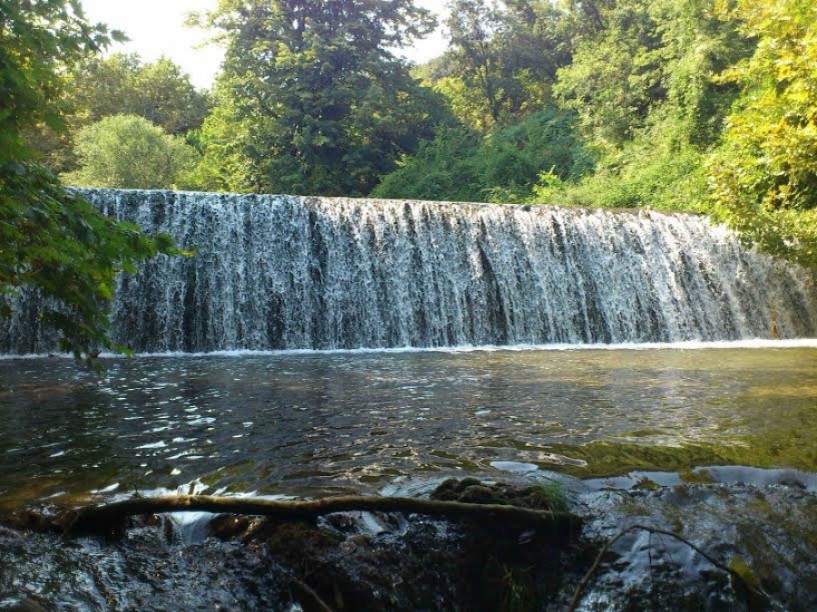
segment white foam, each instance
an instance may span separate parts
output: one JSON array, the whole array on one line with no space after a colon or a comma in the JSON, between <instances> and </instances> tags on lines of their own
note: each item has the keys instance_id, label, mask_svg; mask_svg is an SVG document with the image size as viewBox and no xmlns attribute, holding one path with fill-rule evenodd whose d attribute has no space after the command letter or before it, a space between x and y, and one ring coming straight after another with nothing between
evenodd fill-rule
<instances>
[{"instance_id":1,"label":"white foam","mask_svg":"<svg viewBox=\"0 0 817 612\"><path fill-rule=\"evenodd\" d=\"M696 350L774 349L817 348L817 338L781 340L756 339L729 341L691 341L660 343L577 344L526 344L503 346L493 345L473 346L434 347L365 348L312 350L306 349L282 350L227 350L207 352L167 352L137 353L133 357L150 358L194 358L217 357L223 358L334 355L401 354L412 353L440 353L451 354L480 352L614 351L675 350L687 351ZM28 354L18 355L0 354L0 360L46 359L53 358L72 359L72 354ZM99 357L108 359L123 358L123 354L103 353Z\"/></svg>"}]
</instances>

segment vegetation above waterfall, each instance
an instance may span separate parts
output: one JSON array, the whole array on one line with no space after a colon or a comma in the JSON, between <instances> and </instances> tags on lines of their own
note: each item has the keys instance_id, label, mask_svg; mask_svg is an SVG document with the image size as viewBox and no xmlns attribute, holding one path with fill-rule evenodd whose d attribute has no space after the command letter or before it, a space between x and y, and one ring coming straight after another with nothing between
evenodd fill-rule
<instances>
[{"instance_id":1,"label":"vegetation above waterfall","mask_svg":"<svg viewBox=\"0 0 817 612\"><path fill-rule=\"evenodd\" d=\"M367 0L316 2L238 2L222 0L217 9L201 18L201 22L223 35L227 53L216 91L216 108L201 130L204 153L199 175L204 188L312 195L367 195L381 176L393 170L398 155L415 152L420 138L432 138L434 126L444 119L441 97L422 87L411 77L407 66L393 52L430 33L435 23L429 11L415 7L413 0Z\"/></svg>"},{"instance_id":2,"label":"vegetation above waterfall","mask_svg":"<svg viewBox=\"0 0 817 612\"><path fill-rule=\"evenodd\" d=\"M743 93L728 116L722 141L708 159L706 169L710 179L712 200L717 214L745 236L771 252L812 265L817 263L817 69L817 7L810 1L769 2L757 1L739 3L738 8L725 15L739 20L741 34L758 42L754 54L726 70L718 78L721 83L740 86Z\"/></svg>"},{"instance_id":3,"label":"vegetation above waterfall","mask_svg":"<svg viewBox=\"0 0 817 612\"><path fill-rule=\"evenodd\" d=\"M64 174L65 181L72 185L83 186L153 189L173 185L184 185L185 178L196 163L196 150L181 137L167 134L158 126L141 116L120 114L106 117L96 123L82 127L76 135L74 151L78 160L78 170Z\"/></svg>"}]
</instances>

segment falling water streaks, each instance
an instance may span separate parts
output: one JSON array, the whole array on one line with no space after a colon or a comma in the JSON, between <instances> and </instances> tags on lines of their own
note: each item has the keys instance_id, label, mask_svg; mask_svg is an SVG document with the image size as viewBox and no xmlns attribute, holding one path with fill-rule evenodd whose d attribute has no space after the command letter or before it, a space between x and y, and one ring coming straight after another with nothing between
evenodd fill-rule
<instances>
[{"instance_id":1,"label":"falling water streaks","mask_svg":"<svg viewBox=\"0 0 817 612\"><path fill-rule=\"evenodd\" d=\"M464 204L137 191L92 190L82 192L100 209L117 218L140 224L147 232L168 232L181 245L196 251L194 258L162 257L145 264L137 275L120 277L112 310L113 339L141 353L236 351L368 349L497 346L703 342L817 337L817 290L808 272L745 249L733 235L698 216ZM37 317L42 304L34 291L12 299L13 317L0 323L0 354L49 353L57 342Z\"/></svg>"}]
</instances>

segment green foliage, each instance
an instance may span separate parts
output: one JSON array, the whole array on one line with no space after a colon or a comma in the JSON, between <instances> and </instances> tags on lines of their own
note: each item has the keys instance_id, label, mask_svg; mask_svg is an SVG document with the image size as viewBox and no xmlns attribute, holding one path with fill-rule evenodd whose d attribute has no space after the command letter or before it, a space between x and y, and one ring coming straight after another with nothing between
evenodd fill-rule
<instances>
[{"instance_id":1,"label":"green foliage","mask_svg":"<svg viewBox=\"0 0 817 612\"><path fill-rule=\"evenodd\" d=\"M596 141L619 145L631 138L637 128L643 127L652 102L664 99L666 95L660 79L661 57L656 51L659 46L659 40L646 3L632 1L621 3L606 15L607 27L580 43L575 51L572 63L560 71L555 93L566 107L575 109L580 115L584 132Z\"/></svg>"},{"instance_id":2,"label":"green foliage","mask_svg":"<svg viewBox=\"0 0 817 612\"><path fill-rule=\"evenodd\" d=\"M544 173L535 187L532 203L566 206L617 208L647 208L680 212L704 212L708 211L705 197L706 179L703 169L704 154L690 146L676 147L667 147L665 142L652 143L647 139L642 139L628 145L616 154L607 156L596 172L587 175L578 181L567 181L551 173Z\"/></svg>"},{"instance_id":3,"label":"green foliage","mask_svg":"<svg viewBox=\"0 0 817 612\"><path fill-rule=\"evenodd\" d=\"M534 497L537 498L537 503L539 507L547 507L550 511L557 512L567 512L569 509L569 503L568 494L565 486L562 481L550 478L531 484L531 489Z\"/></svg>"},{"instance_id":4,"label":"green foliage","mask_svg":"<svg viewBox=\"0 0 817 612\"><path fill-rule=\"evenodd\" d=\"M713 0L662 0L652 9L662 43L661 53L665 60L662 79L667 93L666 102L658 113L653 107L650 124L669 132L678 142L689 143L701 150L717 143L723 128L724 119L739 93L739 87L715 78L718 73L751 54L754 47L753 41L742 34L735 21L723 21L713 7Z\"/></svg>"},{"instance_id":5,"label":"green foliage","mask_svg":"<svg viewBox=\"0 0 817 612\"><path fill-rule=\"evenodd\" d=\"M79 2L39 0L21 3L17 0L0 0L0 100L2 104L0 115L0 165L28 156L29 150L24 138L24 130L40 122L56 130L64 127L63 106L58 101L63 91L63 69L65 65L75 65L78 61L111 41L111 34L102 25L92 26L83 19Z\"/></svg>"},{"instance_id":6,"label":"green foliage","mask_svg":"<svg viewBox=\"0 0 817 612\"><path fill-rule=\"evenodd\" d=\"M197 161L196 151L181 138L169 135L146 119L135 115L113 115L81 129L76 136L75 152L79 162L79 169L62 177L66 182L75 186L94 187L160 189L186 186L185 177Z\"/></svg>"},{"instance_id":7,"label":"green foliage","mask_svg":"<svg viewBox=\"0 0 817 612\"><path fill-rule=\"evenodd\" d=\"M562 179L576 178L591 170L592 163L581 144L573 126L572 116L550 109L533 115L521 122L483 137L463 128L445 128L439 130L435 139L423 143L417 156L403 160L401 168L385 177L373 193L375 197L467 201L519 202L530 198L533 186L542 172L552 172Z\"/></svg>"},{"instance_id":8,"label":"green foliage","mask_svg":"<svg viewBox=\"0 0 817 612\"><path fill-rule=\"evenodd\" d=\"M447 24L450 37L450 49L443 57L418 70L417 75L449 100L456 117L471 128L485 132L536 111L547 104L558 68L571 60L569 34L563 26L563 14L548 0L509 0L500 5L481 0L453 0L449 3L450 15Z\"/></svg>"},{"instance_id":9,"label":"green foliage","mask_svg":"<svg viewBox=\"0 0 817 612\"><path fill-rule=\"evenodd\" d=\"M555 92L564 105L577 111L581 117L583 131L596 146L608 149L620 147L638 136L643 129L661 123L662 130L691 143L707 146L718 139L723 118L736 94L736 88L711 80L714 74L747 54L750 46L731 23L723 23L713 11L712 0L619 0L600 12L605 27L586 36L578 43L571 65L560 70Z\"/></svg>"},{"instance_id":10,"label":"green foliage","mask_svg":"<svg viewBox=\"0 0 817 612\"><path fill-rule=\"evenodd\" d=\"M199 129L208 113L210 104L209 96L194 87L188 75L169 59L162 58L154 62L143 63L137 55L115 54L105 58L95 57L85 62L73 73L68 87L71 92L70 101L75 110L75 120L84 125L96 122L105 117L120 114L138 115L159 126L168 134L183 136L189 131Z\"/></svg>"},{"instance_id":11,"label":"green foliage","mask_svg":"<svg viewBox=\"0 0 817 612\"><path fill-rule=\"evenodd\" d=\"M424 80L423 84L431 88L445 98L453 115L462 124L475 131L486 134L495 124L488 109L488 104L483 93L477 89L470 88L462 79L454 76L445 76L435 80Z\"/></svg>"},{"instance_id":12,"label":"green foliage","mask_svg":"<svg viewBox=\"0 0 817 612\"><path fill-rule=\"evenodd\" d=\"M758 41L757 50L751 57L735 65L721 75L721 80L742 85L743 94L728 120L722 144L709 159L707 167L711 183L711 194L718 216L744 235L746 239L768 251L812 266L817 265L817 69L817 7L808 0L739 0L733 11L723 7L723 18L742 20L744 34Z\"/></svg>"},{"instance_id":13,"label":"green foliage","mask_svg":"<svg viewBox=\"0 0 817 612\"><path fill-rule=\"evenodd\" d=\"M39 166L17 163L3 168L0 190L0 241L5 245L0 255L0 293L12 294L17 287L34 286L44 297L51 298L46 304L57 302L58 306L45 308L40 315L61 333L61 349L74 353L77 358L102 348L123 348L113 346L107 335L108 327L107 304L112 297L117 272L134 272L136 263L160 253L176 253L169 237L160 235L153 239L148 238L135 226L118 222L100 214L79 196L65 191L47 170Z\"/></svg>"},{"instance_id":14,"label":"green foliage","mask_svg":"<svg viewBox=\"0 0 817 612\"><path fill-rule=\"evenodd\" d=\"M215 105L210 115L206 118L204 127L199 134L198 147L202 154L199 162L189 179L199 190L242 193L254 190L251 178L254 172L252 161L248 153L252 145L250 131L254 124L252 118L240 116L236 103L228 88L223 85L216 87L214 95Z\"/></svg>"},{"instance_id":15,"label":"green foliage","mask_svg":"<svg viewBox=\"0 0 817 612\"><path fill-rule=\"evenodd\" d=\"M77 169L77 159L74 153L74 137L80 129L109 116L120 114L138 115L158 125L170 134L183 136L200 128L210 108L210 96L195 89L187 75L174 63L164 58L152 63L143 63L137 55L114 54L106 58L92 56L80 63L68 74L60 104L65 112L69 130L54 130L43 124L28 130L26 136L33 149L37 151L41 160L56 173L65 173Z\"/></svg>"},{"instance_id":16,"label":"green foliage","mask_svg":"<svg viewBox=\"0 0 817 612\"><path fill-rule=\"evenodd\" d=\"M502 13L494 6L489 4L484 0L455 0L449 4L450 16L447 23L450 35L450 43L454 50L454 67L465 88L479 92L479 99L483 103L479 113L485 116L486 127L491 127L497 123L502 112L503 84L500 70L501 64L500 50L497 42L501 37L503 26Z\"/></svg>"},{"instance_id":17,"label":"green foliage","mask_svg":"<svg viewBox=\"0 0 817 612\"><path fill-rule=\"evenodd\" d=\"M63 105L64 71L111 41L111 35L103 26L90 26L83 17L79 3L60 0L0 0L0 200L0 293L8 296L24 285L36 288L56 306L42 313L62 334L62 349L73 351L77 357L90 354L93 348L112 346L107 336L108 322L105 305L111 299L116 273L133 269L137 262L161 252L175 252L167 237L148 238L133 226L118 223L98 213L78 196L65 191L51 173L33 162L33 155L25 139L26 132L44 123L57 131L64 126ZM0 316L8 313L8 303L0 304Z\"/></svg>"},{"instance_id":18,"label":"green foliage","mask_svg":"<svg viewBox=\"0 0 817 612\"><path fill-rule=\"evenodd\" d=\"M740 90L734 83L715 79L714 75L750 54L754 43L731 21L723 22L710 0L614 0L594 3L571 16L579 39L571 64L560 70L554 91L564 106L578 112L583 137L597 160L596 171L572 182L545 172L535 190L534 202L594 207L649 208L676 211L708 212L712 205L707 198L706 157L719 140L725 118Z\"/></svg>"},{"instance_id":19,"label":"green foliage","mask_svg":"<svg viewBox=\"0 0 817 612\"><path fill-rule=\"evenodd\" d=\"M197 174L209 185L244 186L256 191L319 195L364 195L371 191L379 176L393 169L399 156L415 151L421 138L431 136L433 126L443 118L441 104L428 92L423 91L410 75L407 67L392 51L429 32L435 23L427 11L416 8L411 0L298 0L221 0L218 8L201 21L220 32L228 48L217 98L219 107L203 127L204 165Z\"/></svg>"},{"instance_id":20,"label":"green foliage","mask_svg":"<svg viewBox=\"0 0 817 612\"><path fill-rule=\"evenodd\" d=\"M560 10L552 2L456 0L450 22L451 48L444 56L416 70L417 75L447 97L457 119L476 130L490 134L476 145L469 145L456 130L445 132L412 159L404 159L401 169L384 179L376 195L489 200L703 212L710 210L704 162L720 137L725 119L741 89L734 83L714 76L752 53L754 42L734 20L723 21L711 0L599 0L565 3ZM552 106L551 94L565 111L560 117L577 116L581 138L571 129L537 112L533 121L524 119L528 111Z\"/></svg>"},{"instance_id":21,"label":"green foliage","mask_svg":"<svg viewBox=\"0 0 817 612\"><path fill-rule=\"evenodd\" d=\"M372 197L385 198L401 198L426 200L477 201L482 198L478 162L479 139L475 134L464 128L440 128L434 139L422 143L416 156L402 159L400 168L385 176L383 180L372 193Z\"/></svg>"},{"instance_id":22,"label":"green foliage","mask_svg":"<svg viewBox=\"0 0 817 612\"><path fill-rule=\"evenodd\" d=\"M490 201L499 202L520 202L529 199L538 176L544 172L552 173L564 180L575 179L593 170L592 159L580 139L575 127L574 114L551 109L537 113L488 137L479 155L482 166L481 178L485 186L484 191L491 194Z\"/></svg>"}]
</instances>

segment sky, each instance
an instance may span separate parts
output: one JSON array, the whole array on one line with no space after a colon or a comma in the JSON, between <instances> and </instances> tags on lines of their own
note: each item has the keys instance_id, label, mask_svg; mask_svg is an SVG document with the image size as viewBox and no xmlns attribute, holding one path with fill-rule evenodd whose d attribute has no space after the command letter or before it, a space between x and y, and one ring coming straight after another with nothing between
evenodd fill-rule
<instances>
[{"instance_id":1,"label":"sky","mask_svg":"<svg viewBox=\"0 0 817 612\"><path fill-rule=\"evenodd\" d=\"M112 45L108 52L137 52L145 61L153 61L163 55L171 59L189 73L194 84L201 88L210 88L218 71L223 55L222 49L213 45L202 46L208 36L205 31L184 27L185 16L192 11L205 11L215 7L217 0L81 0L88 20L95 22L103 22L112 28L123 31L130 39L128 43ZM420 63L440 55L445 49L446 44L441 30L439 30L430 37L417 43L414 48L406 49L403 53L408 59ZM417 4L429 9L442 16L444 0L418 0Z\"/></svg>"}]
</instances>

